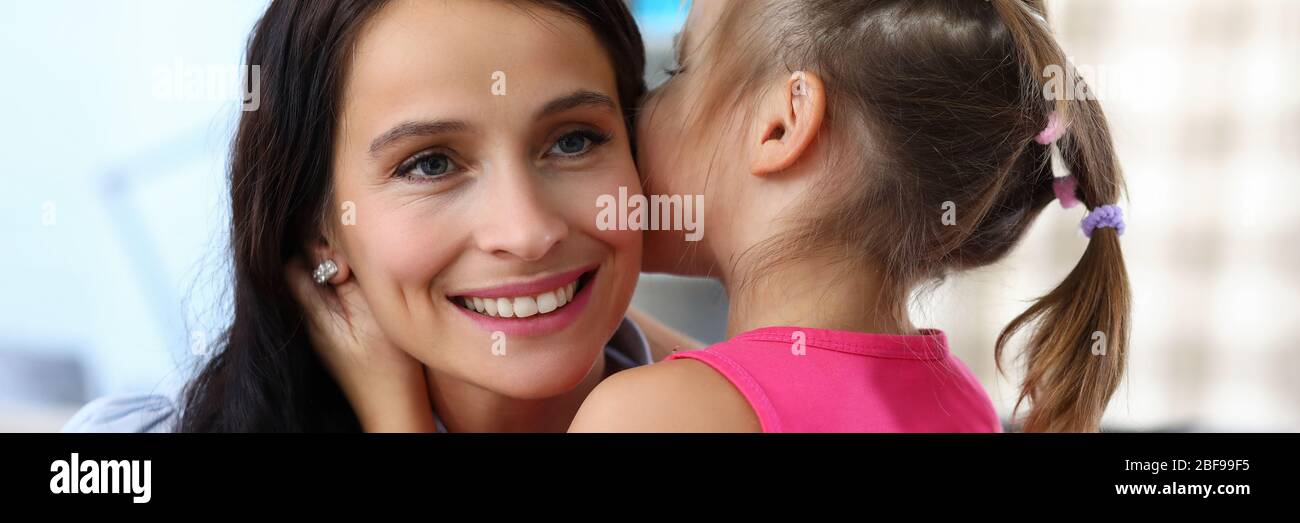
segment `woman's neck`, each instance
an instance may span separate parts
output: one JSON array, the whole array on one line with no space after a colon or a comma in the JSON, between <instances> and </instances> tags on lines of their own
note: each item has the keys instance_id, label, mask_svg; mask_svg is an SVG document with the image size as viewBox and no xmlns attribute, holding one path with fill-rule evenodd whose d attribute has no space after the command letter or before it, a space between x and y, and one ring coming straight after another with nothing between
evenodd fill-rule
<instances>
[{"instance_id":1,"label":"woman's neck","mask_svg":"<svg viewBox=\"0 0 1300 523\"><path fill-rule=\"evenodd\" d=\"M763 327L786 326L890 334L914 334L918 332L909 319L905 301L885 289L881 271L871 268L855 268L846 263L826 258L807 257L791 262L756 268L763 273L757 274L752 264L722 277L730 302L727 337Z\"/></svg>"},{"instance_id":2,"label":"woman's neck","mask_svg":"<svg viewBox=\"0 0 1300 523\"><path fill-rule=\"evenodd\" d=\"M427 374L430 398L434 411L449 432L566 432L581 404L598 383L604 379L607 370L603 351L588 373L576 387L559 395L541 399L522 399L509 397L461 380L437 374L430 370Z\"/></svg>"}]
</instances>

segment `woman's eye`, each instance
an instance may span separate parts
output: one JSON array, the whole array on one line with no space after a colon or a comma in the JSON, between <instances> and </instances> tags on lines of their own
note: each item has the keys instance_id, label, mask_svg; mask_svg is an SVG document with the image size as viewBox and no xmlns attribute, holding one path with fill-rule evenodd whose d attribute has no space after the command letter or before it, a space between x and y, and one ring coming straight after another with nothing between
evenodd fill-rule
<instances>
[{"instance_id":1,"label":"woman's eye","mask_svg":"<svg viewBox=\"0 0 1300 523\"><path fill-rule=\"evenodd\" d=\"M427 153L411 158L399 168L398 176L429 179L442 177L455 171L456 165L447 155L440 153Z\"/></svg>"},{"instance_id":2,"label":"woman's eye","mask_svg":"<svg viewBox=\"0 0 1300 523\"><path fill-rule=\"evenodd\" d=\"M549 150L548 154L566 157L574 157L581 156L587 153L595 146L603 144L609 140L608 136L585 130L569 132L558 139Z\"/></svg>"}]
</instances>

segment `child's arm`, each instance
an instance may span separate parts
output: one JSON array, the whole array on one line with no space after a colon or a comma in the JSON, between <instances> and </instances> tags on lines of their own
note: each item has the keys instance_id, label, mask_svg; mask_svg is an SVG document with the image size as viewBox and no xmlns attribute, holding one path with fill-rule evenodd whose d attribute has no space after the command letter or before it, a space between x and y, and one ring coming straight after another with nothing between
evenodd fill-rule
<instances>
[{"instance_id":1,"label":"child's arm","mask_svg":"<svg viewBox=\"0 0 1300 523\"><path fill-rule=\"evenodd\" d=\"M645 312L635 307L629 307L626 314L644 333L649 344L654 362L659 362L676 352L704 348L704 344L664 324Z\"/></svg>"},{"instance_id":2,"label":"child's arm","mask_svg":"<svg viewBox=\"0 0 1300 523\"><path fill-rule=\"evenodd\" d=\"M601 382L586 398L570 427L569 432L762 432L757 416L739 391L724 377L705 364L694 360L684 359L663 362L618 372Z\"/></svg>"},{"instance_id":3,"label":"child's arm","mask_svg":"<svg viewBox=\"0 0 1300 523\"><path fill-rule=\"evenodd\" d=\"M315 287L301 261L291 260L286 267L286 275L296 299L303 308L311 344L339 385L366 432L436 432L423 365L408 354L388 343L382 334L355 280L350 280L329 288Z\"/></svg>"}]
</instances>

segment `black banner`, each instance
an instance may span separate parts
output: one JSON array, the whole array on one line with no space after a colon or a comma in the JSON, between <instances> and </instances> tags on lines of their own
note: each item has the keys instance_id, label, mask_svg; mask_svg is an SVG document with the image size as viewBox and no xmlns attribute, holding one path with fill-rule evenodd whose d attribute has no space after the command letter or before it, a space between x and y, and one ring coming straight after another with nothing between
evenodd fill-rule
<instances>
[{"instance_id":1,"label":"black banner","mask_svg":"<svg viewBox=\"0 0 1300 523\"><path fill-rule=\"evenodd\" d=\"M13 434L0 436L5 506L105 507L133 513L171 513L159 507L185 507L183 514L202 513L202 507L224 508L288 503L316 508L379 503L393 505L426 504L431 498L450 507L479 495L498 500L573 503L576 495L598 495L636 505L662 503L680 493L711 492L719 502L797 505L804 503L948 503L955 500L997 506L1061 503L1092 508L1117 504L1175 508L1256 507L1292 500L1297 492L1295 434L1126 434L844 435L470 435L429 434L345 435ZM745 497L717 497L724 491L745 492Z\"/></svg>"}]
</instances>

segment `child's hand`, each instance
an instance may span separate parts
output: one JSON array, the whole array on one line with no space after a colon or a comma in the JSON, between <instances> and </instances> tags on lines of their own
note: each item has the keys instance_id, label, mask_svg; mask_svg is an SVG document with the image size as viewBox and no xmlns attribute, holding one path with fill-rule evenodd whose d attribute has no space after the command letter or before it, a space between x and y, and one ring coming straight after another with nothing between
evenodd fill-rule
<instances>
[{"instance_id":1,"label":"child's hand","mask_svg":"<svg viewBox=\"0 0 1300 523\"><path fill-rule=\"evenodd\" d=\"M436 430L423 367L419 361L390 343L382 333L355 279L327 287L315 285L303 262L295 257L286 266L285 275L295 297L303 308L312 345L340 386L366 432L432 432Z\"/></svg>"}]
</instances>

